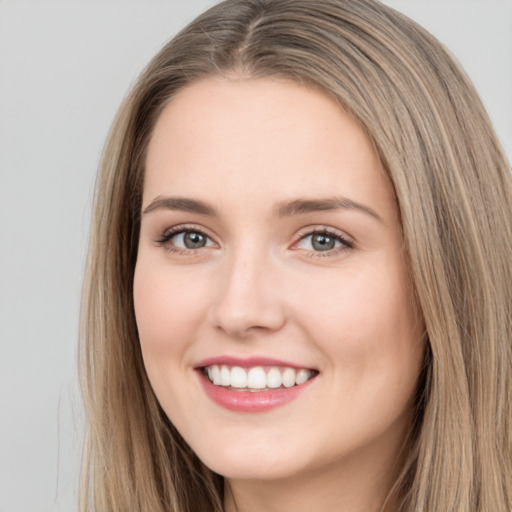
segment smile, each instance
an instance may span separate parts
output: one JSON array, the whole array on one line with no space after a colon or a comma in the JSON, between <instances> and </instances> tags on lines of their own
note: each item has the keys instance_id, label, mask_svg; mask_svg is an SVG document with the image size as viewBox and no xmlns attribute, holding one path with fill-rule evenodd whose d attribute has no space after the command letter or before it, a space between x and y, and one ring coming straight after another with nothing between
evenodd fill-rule
<instances>
[{"instance_id":1,"label":"smile","mask_svg":"<svg viewBox=\"0 0 512 512\"><path fill-rule=\"evenodd\" d=\"M201 384L207 396L217 405L226 410L239 413L262 413L285 405L293 401L306 391L316 379L319 373L316 369L306 368L274 359L258 358L243 359L228 357L219 357L203 361L195 367Z\"/></svg>"},{"instance_id":2,"label":"smile","mask_svg":"<svg viewBox=\"0 0 512 512\"><path fill-rule=\"evenodd\" d=\"M217 365L211 365L203 368L203 373L213 385L229 388L235 391L250 391L254 392L269 391L281 388L288 388L301 385L305 383L314 376L315 371L307 369L298 369L290 367L282 367L274 366L268 367L258 366L247 368L239 366Z\"/></svg>"}]
</instances>

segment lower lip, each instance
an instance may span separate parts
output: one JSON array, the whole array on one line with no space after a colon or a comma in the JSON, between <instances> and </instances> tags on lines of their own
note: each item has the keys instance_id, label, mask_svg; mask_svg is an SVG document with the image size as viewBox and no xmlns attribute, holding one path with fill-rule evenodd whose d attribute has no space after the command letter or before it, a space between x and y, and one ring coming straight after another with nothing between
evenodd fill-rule
<instances>
[{"instance_id":1,"label":"lower lip","mask_svg":"<svg viewBox=\"0 0 512 512\"><path fill-rule=\"evenodd\" d=\"M259 392L237 391L220 386L216 386L200 371L198 371L201 383L206 393L210 399L220 406L231 411L237 412L254 413L268 411L286 404L298 397L309 385L315 378L309 379L306 383L288 388L281 388Z\"/></svg>"}]
</instances>

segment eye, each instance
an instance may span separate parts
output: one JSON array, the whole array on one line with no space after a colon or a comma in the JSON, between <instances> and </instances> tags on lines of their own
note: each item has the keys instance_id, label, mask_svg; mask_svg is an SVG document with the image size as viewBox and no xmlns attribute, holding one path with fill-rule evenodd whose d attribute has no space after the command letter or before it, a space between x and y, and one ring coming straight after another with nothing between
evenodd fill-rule
<instances>
[{"instance_id":1,"label":"eye","mask_svg":"<svg viewBox=\"0 0 512 512\"><path fill-rule=\"evenodd\" d=\"M302 238L299 243L299 247L304 249L318 251L322 252L324 251L328 251L340 246L341 244L336 238L331 235L326 234L322 233L317 233L309 235Z\"/></svg>"},{"instance_id":2,"label":"eye","mask_svg":"<svg viewBox=\"0 0 512 512\"><path fill-rule=\"evenodd\" d=\"M197 250L215 245L209 236L198 228L185 228L182 226L177 226L166 231L157 241L160 245L164 245L168 250L179 253Z\"/></svg>"},{"instance_id":3,"label":"eye","mask_svg":"<svg viewBox=\"0 0 512 512\"><path fill-rule=\"evenodd\" d=\"M299 241L294 245L293 249L299 249L316 253L326 253L322 255L335 255L342 251L353 248L354 244L340 233L334 232L325 228L317 229L301 237Z\"/></svg>"},{"instance_id":4,"label":"eye","mask_svg":"<svg viewBox=\"0 0 512 512\"><path fill-rule=\"evenodd\" d=\"M203 247L207 246L209 240L208 237L201 233L196 231L185 231L173 235L170 239L175 246L190 249L199 249Z\"/></svg>"}]
</instances>

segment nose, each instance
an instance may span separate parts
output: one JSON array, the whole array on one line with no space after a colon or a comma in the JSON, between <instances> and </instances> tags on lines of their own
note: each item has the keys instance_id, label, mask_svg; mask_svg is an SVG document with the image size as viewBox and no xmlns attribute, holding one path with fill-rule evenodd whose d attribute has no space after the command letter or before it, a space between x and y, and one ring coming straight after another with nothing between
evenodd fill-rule
<instances>
[{"instance_id":1,"label":"nose","mask_svg":"<svg viewBox=\"0 0 512 512\"><path fill-rule=\"evenodd\" d=\"M224 262L225 266L218 279L219 284L217 296L212 311L213 324L215 328L221 330L232 338L243 339L256 335L264 335L277 331L282 328L286 321L283 295L276 278L277 273L274 265L270 262L268 257L260 257L254 254L241 253Z\"/></svg>"}]
</instances>

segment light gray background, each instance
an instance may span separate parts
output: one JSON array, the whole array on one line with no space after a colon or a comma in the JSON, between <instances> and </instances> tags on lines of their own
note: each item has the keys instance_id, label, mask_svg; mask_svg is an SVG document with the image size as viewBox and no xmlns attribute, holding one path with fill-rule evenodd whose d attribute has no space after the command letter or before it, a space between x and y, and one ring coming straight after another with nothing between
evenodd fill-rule
<instances>
[{"instance_id":1,"label":"light gray background","mask_svg":"<svg viewBox=\"0 0 512 512\"><path fill-rule=\"evenodd\" d=\"M90 203L95 173L105 137L119 102L145 63L174 32L215 1L203 0L75 1L0 1L0 512L75 512L82 429L82 412L76 376L76 346L80 286L86 247ZM420 22L446 44L464 65L480 92L509 155L512 155L512 0L388 0L390 4Z\"/></svg>"}]
</instances>

